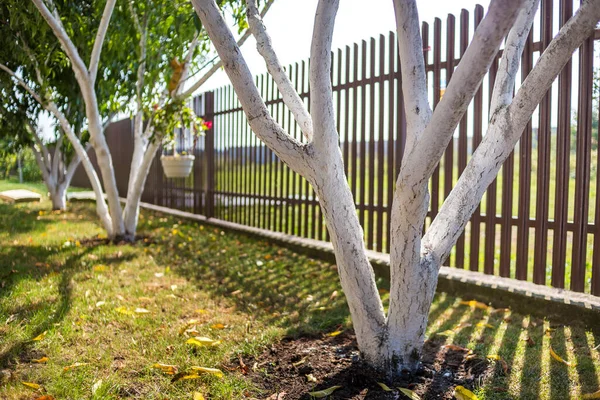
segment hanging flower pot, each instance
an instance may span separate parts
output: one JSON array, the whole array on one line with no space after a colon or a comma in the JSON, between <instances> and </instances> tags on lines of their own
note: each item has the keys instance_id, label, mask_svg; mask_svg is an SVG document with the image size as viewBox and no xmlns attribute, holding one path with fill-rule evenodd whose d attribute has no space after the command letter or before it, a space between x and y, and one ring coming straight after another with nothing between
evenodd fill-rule
<instances>
[{"instance_id":1,"label":"hanging flower pot","mask_svg":"<svg viewBox=\"0 0 600 400\"><path fill-rule=\"evenodd\" d=\"M177 154L173 155L161 155L161 161L163 168L164 173L167 178L184 178L189 176L193 168L194 161L195 159L194 155L184 155Z\"/></svg>"}]
</instances>

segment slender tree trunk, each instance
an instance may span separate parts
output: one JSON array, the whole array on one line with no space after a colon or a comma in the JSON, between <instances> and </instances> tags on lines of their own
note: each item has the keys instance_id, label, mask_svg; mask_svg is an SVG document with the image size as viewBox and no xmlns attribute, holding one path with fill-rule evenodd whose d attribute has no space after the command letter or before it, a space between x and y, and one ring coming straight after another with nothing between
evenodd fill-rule
<instances>
[{"instance_id":1,"label":"slender tree trunk","mask_svg":"<svg viewBox=\"0 0 600 400\"><path fill-rule=\"evenodd\" d=\"M136 169L137 173L132 177L134 181L130 181L128 193L124 212L125 236L126 240L134 241L138 222L140 203L146 181L152 162L154 159L159 147L159 143L155 141L148 144L140 164Z\"/></svg>"},{"instance_id":2,"label":"slender tree trunk","mask_svg":"<svg viewBox=\"0 0 600 400\"><path fill-rule=\"evenodd\" d=\"M387 368L387 362L381 356L387 352L387 331L385 315L375 282L374 271L367 257L363 237L363 231L358 219L351 191L345 178L342 157L339 147L325 149L314 156L314 162L311 166L312 170L307 175L317 193L334 249L340 279L351 313L354 328L361 353L368 362L382 368Z\"/></svg>"},{"instance_id":3,"label":"slender tree trunk","mask_svg":"<svg viewBox=\"0 0 600 400\"><path fill-rule=\"evenodd\" d=\"M50 192L51 201L53 210L66 210L66 195L68 186L64 184L59 184L54 187Z\"/></svg>"}]
</instances>

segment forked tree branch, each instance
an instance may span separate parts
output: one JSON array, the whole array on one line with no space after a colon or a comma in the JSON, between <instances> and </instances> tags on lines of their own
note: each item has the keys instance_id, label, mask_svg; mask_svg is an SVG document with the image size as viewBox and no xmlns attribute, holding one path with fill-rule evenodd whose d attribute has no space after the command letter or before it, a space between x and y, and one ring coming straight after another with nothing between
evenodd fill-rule
<instances>
[{"instance_id":1,"label":"forked tree branch","mask_svg":"<svg viewBox=\"0 0 600 400\"><path fill-rule=\"evenodd\" d=\"M486 189L496 176L501 166L513 150L532 114L576 49L593 33L596 25L600 19L600 0L585 0L574 16L565 24L540 57L537 63L522 84L510 105L499 110L492 118L486 134L468 164L456 185L446 200L423 238L422 252L424 256L440 261L446 258L480 201Z\"/></svg>"},{"instance_id":2,"label":"forked tree branch","mask_svg":"<svg viewBox=\"0 0 600 400\"><path fill-rule=\"evenodd\" d=\"M259 14L256 4L256 0L248 0L247 5L247 11L249 28L256 40L257 44L257 49L263 58L270 74L272 75L284 102L293 115L307 141L311 141L313 136L313 127L311 117L302 100L293 86L279 60L272 46L271 39L268 34L265 26Z\"/></svg>"},{"instance_id":3,"label":"forked tree branch","mask_svg":"<svg viewBox=\"0 0 600 400\"><path fill-rule=\"evenodd\" d=\"M60 21L60 17L56 9L54 11L54 15L47 8L43 0L31 0L38 9L40 13L49 25L61 44L71 63L77 79L80 85L87 85L89 82L89 77L87 68L79 54L77 49L66 32Z\"/></svg>"},{"instance_id":4,"label":"forked tree branch","mask_svg":"<svg viewBox=\"0 0 600 400\"><path fill-rule=\"evenodd\" d=\"M186 90L176 96L177 100L178 99L186 98L190 96L199 88L223 66L222 60L218 59L220 60L213 64L209 70L204 73L201 77ZM251 35L250 29L247 29L242 36L238 40L236 45L240 48ZM260 14L262 19L266 14L274 2L274 0L268 0ZM190 77L186 78L190 80Z\"/></svg>"},{"instance_id":5,"label":"forked tree branch","mask_svg":"<svg viewBox=\"0 0 600 400\"><path fill-rule=\"evenodd\" d=\"M407 130L406 148L405 152L410 151L416 139L423 131L429 122L432 112L428 101L428 97L425 68L423 56L423 45L420 30L416 0L393 0L394 7L402 77L402 90L405 107Z\"/></svg>"},{"instance_id":6,"label":"forked tree branch","mask_svg":"<svg viewBox=\"0 0 600 400\"><path fill-rule=\"evenodd\" d=\"M315 17L310 55L310 106L313 123L318 129L314 134L313 141L317 149L325 150L331 146L338 147L338 140L332 94L332 85L330 76L331 66L331 47L335 20L340 0L319 0Z\"/></svg>"},{"instance_id":7,"label":"forked tree branch","mask_svg":"<svg viewBox=\"0 0 600 400\"><path fill-rule=\"evenodd\" d=\"M306 146L289 135L271 116L255 84L251 73L231 32L227 26L214 0L192 0L193 5L209 35L223 64L225 70L243 107L251 128L262 141L277 154L277 156L297 172L305 173L308 168L308 154Z\"/></svg>"},{"instance_id":8,"label":"forked tree branch","mask_svg":"<svg viewBox=\"0 0 600 400\"><path fill-rule=\"evenodd\" d=\"M105 39L108 26L117 0L107 0L99 26L94 43L90 59L89 68L89 74L92 87L95 85L96 78L102 49Z\"/></svg>"},{"instance_id":9,"label":"forked tree branch","mask_svg":"<svg viewBox=\"0 0 600 400\"><path fill-rule=\"evenodd\" d=\"M499 107L507 106L512 101L515 81L520 64L522 54L539 4L539 0L526 0L513 27L510 31L503 51L491 98L490 115L493 115Z\"/></svg>"}]
</instances>

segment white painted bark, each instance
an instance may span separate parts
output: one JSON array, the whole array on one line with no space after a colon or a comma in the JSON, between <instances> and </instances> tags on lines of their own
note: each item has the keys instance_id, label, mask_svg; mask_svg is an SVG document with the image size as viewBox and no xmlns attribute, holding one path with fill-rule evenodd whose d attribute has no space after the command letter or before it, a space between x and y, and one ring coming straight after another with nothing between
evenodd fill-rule
<instances>
[{"instance_id":1,"label":"white painted bark","mask_svg":"<svg viewBox=\"0 0 600 400\"><path fill-rule=\"evenodd\" d=\"M85 105L88 127L90 134L90 141L95 151L107 198L112 226L109 237L114 238L124 235L124 226L122 212L111 155L104 134L102 120L100 114L94 87L101 51L107 28L116 0L107 0L96 38L93 47L89 70L80 56L78 51L66 32L58 15L57 10L49 11L43 0L31 0L49 25L68 57L80 88Z\"/></svg>"},{"instance_id":2,"label":"white painted bark","mask_svg":"<svg viewBox=\"0 0 600 400\"><path fill-rule=\"evenodd\" d=\"M105 201L104 200L102 187L100 181L83 145L73 131L65 115L59 109L54 102L48 100L44 101L33 89L10 69L3 64L0 64L0 68L10 75L45 109L55 116L59 123L63 131L71 142L77 155L78 155L89 179L97 199L96 202L96 211L109 237L114 236L112 219Z\"/></svg>"},{"instance_id":3,"label":"white painted bark","mask_svg":"<svg viewBox=\"0 0 600 400\"><path fill-rule=\"evenodd\" d=\"M480 201L486 189L496 176L501 166L513 149L535 109L575 50L592 34L596 25L600 19L600 0L586 0L575 14L562 28L540 57L538 61L521 86L509 105L502 107L493 115L487 132L456 185L445 202L423 238L422 253L433 260L443 260L449 253Z\"/></svg>"},{"instance_id":4,"label":"white painted bark","mask_svg":"<svg viewBox=\"0 0 600 400\"><path fill-rule=\"evenodd\" d=\"M219 58L219 61L215 62L208 71L207 71L195 82L191 84L189 88L182 91L176 95L176 99L181 99L190 97L197 90L215 73L223 66L222 62ZM251 32L248 28L244 33L237 41L237 46L241 47L250 36ZM268 0L264 6L260 14L260 17L263 18L266 14L274 2L274 0ZM186 78L186 80L190 78Z\"/></svg>"},{"instance_id":5,"label":"white painted bark","mask_svg":"<svg viewBox=\"0 0 600 400\"><path fill-rule=\"evenodd\" d=\"M124 211L124 219L126 236L131 240L135 239L135 235L139 216L140 203L144 188L145 183L151 166L159 147L159 142L150 142L145 151L142 161L138 167L135 179L129 190Z\"/></svg>"},{"instance_id":6,"label":"white painted bark","mask_svg":"<svg viewBox=\"0 0 600 400\"><path fill-rule=\"evenodd\" d=\"M344 171L333 115L329 57L331 36L337 5L337 0L319 0L311 51L311 114L314 130L313 141L306 146L296 142L273 121L260 97L245 63L213 0L191 0L217 51L255 134L295 171L304 176L316 190L333 244L342 286L348 302L361 353L369 363L395 376L405 369L413 372L418 366L429 311L437 283L439 267L462 231L485 190L512 149L535 108L575 49L591 34L600 16L600 0L586 0L577 14L561 31L542 56L512 102L505 97L515 83L513 70L522 49L536 4L533 0L493 1L435 111L431 113L427 99L422 48L415 2L411 0L395 0L395 4L406 109L410 139L397 183L391 218L391 279L390 306L386 319L377 291L372 269L366 257L362 232ZM421 237L429 201L427 183L459 122L497 54L500 44L514 24L507 43L506 64L501 64L495 102L496 111L490 122L490 128L457 185L423 239Z\"/></svg>"},{"instance_id":7,"label":"white painted bark","mask_svg":"<svg viewBox=\"0 0 600 400\"><path fill-rule=\"evenodd\" d=\"M262 19L259 14L255 0L248 0L247 5L247 13L250 30L256 39L257 45L257 49L265 61L268 70L275 82L285 104L292 113L302 132L307 141L311 141L313 136L313 129L311 117L302 100L289 79L284 69L281 65L273 48L272 43Z\"/></svg>"},{"instance_id":8,"label":"white painted bark","mask_svg":"<svg viewBox=\"0 0 600 400\"><path fill-rule=\"evenodd\" d=\"M489 11L476 30L474 37L452 77L445 94L428 121L413 109L414 126L419 128L426 124L422 132L417 132L407 135L413 137L412 143L408 145L397 182L391 211L390 292L390 304L388 315L390 351L388 358L398 362L393 368L413 370L418 366L426 328L429 309L435 293L439 266L430 262L421 262L421 237L429 203L428 182L454 131L497 53L502 41L514 22L522 4L522 0L492 2ZM400 59L408 58L408 63L401 62L403 72L422 68L424 73L424 64L413 61L415 55L405 57L404 51L415 53L420 42L414 38L418 34L418 25L403 22L397 24L405 29L398 33L399 44L407 40L418 44L400 45ZM409 5L396 7L397 17L402 21L418 21L414 0ZM418 90L423 90L424 86L409 82L408 87L416 95ZM407 114L412 110L408 107L420 107L408 101L406 110ZM419 98L426 98L427 93L421 92ZM406 25L412 26L411 31L406 32Z\"/></svg>"}]
</instances>

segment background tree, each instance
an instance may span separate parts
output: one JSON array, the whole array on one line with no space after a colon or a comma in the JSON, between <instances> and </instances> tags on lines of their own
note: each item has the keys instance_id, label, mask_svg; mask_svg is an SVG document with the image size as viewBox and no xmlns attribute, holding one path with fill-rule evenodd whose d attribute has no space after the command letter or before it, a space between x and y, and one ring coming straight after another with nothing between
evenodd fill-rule
<instances>
[{"instance_id":1,"label":"background tree","mask_svg":"<svg viewBox=\"0 0 600 400\"><path fill-rule=\"evenodd\" d=\"M106 224L109 237L134 241L141 194L152 161L163 138L172 133L173 127L194 122L193 113L184 103L198 87L220 67L217 62L193 83L187 83L209 48L206 43L207 38L189 3L184 1L121 2L116 7L116 0L97 1L89 0L76 5L66 1L56 2L31 0L58 40L65 57L69 60L82 95L91 144L95 151L108 203L110 227ZM134 153L125 208L121 208L110 151L105 139L102 121L110 120L111 112L129 110L134 116ZM231 11L237 24L243 28L242 0L221 1L223 7ZM111 18L116 18L116 23L110 24ZM129 99L135 99L132 107Z\"/></svg>"},{"instance_id":2,"label":"background tree","mask_svg":"<svg viewBox=\"0 0 600 400\"><path fill-rule=\"evenodd\" d=\"M306 178L317 193L334 249L341 283L348 302L360 351L368 363L395 376L405 370L414 371L418 368L429 310L437 283L439 269L463 230L486 190L513 149L535 109L575 50L592 33L600 17L600 0L584 0L576 13L562 28L540 57L527 78L515 92L515 80L521 56L538 4L537 0L492 0L486 15L477 28L472 41L453 74L442 99L433 112L428 101L422 42L416 0L393 0L397 31L407 126L406 146L392 204L390 271L391 281L389 310L385 311L377 289L373 271L366 254L362 231L345 174L334 113L330 75L332 34L339 0L320 0L315 15L310 64L310 114L294 90L277 58L253 1L248 0L248 19L258 46L285 102L300 126L306 140L301 142L293 138L272 118L254 83L253 78L218 7L213 0L191 0L219 55L253 131L270 148L293 170ZM455 130L504 41L504 48L494 86L487 133L433 222L423 236L425 218L429 205L428 182Z\"/></svg>"}]
</instances>

